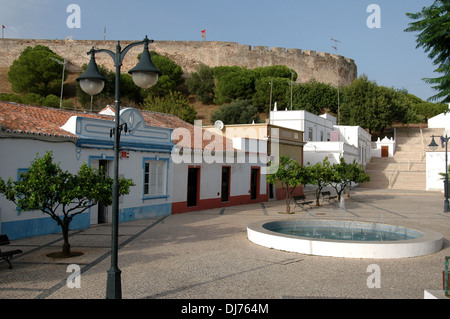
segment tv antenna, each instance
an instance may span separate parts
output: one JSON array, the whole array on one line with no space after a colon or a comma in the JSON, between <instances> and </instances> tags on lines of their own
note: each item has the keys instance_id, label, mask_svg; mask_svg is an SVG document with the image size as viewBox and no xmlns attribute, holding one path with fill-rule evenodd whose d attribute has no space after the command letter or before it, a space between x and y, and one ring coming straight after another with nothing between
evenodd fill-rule
<instances>
[{"instance_id":1,"label":"tv antenna","mask_svg":"<svg viewBox=\"0 0 450 319\"><path fill-rule=\"evenodd\" d=\"M331 38L331 41L334 41L334 46L332 45L331 47L335 49L335 50L337 54L338 48L337 43L340 43L341 41Z\"/></svg>"}]
</instances>

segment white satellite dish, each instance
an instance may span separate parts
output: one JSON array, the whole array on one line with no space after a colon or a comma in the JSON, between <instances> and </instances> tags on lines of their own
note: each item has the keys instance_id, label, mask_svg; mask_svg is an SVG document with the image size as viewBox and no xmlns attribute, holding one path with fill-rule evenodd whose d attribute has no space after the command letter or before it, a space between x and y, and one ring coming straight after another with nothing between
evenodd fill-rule
<instances>
[{"instance_id":1,"label":"white satellite dish","mask_svg":"<svg viewBox=\"0 0 450 319\"><path fill-rule=\"evenodd\" d=\"M222 121L218 120L216 121L215 121L214 125L216 129L221 130L224 128L224 123Z\"/></svg>"}]
</instances>

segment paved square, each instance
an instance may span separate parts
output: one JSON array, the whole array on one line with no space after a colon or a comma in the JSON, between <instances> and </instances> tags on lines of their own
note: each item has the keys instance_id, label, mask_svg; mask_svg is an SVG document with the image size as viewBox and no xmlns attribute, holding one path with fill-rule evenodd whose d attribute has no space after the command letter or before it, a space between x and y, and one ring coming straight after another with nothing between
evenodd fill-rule
<instances>
[{"instance_id":1,"label":"paved square","mask_svg":"<svg viewBox=\"0 0 450 319\"><path fill-rule=\"evenodd\" d=\"M345 201L345 211L340 210L337 203L325 203L320 207L302 209L296 207L293 215L279 214L286 208L283 200L248 205L214 209L167 216L162 218L135 221L120 224L119 251L119 267L122 272L122 294L124 299L150 298L163 299L213 299L257 298L280 299L303 298L423 298L425 289L435 290L442 289L442 274L445 256L450 255L449 241L450 235L450 213L443 213L443 193L393 190L355 189ZM291 253L270 249L254 244L247 239L246 225L253 221L280 219L302 219L306 218L343 219L380 222L408 227L428 228L442 233L445 237L443 250L431 255L402 259L362 259L323 257ZM62 237L59 233L13 241L8 249L20 248L24 252L12 259L13 269L9 269L7 263L0 263L0 298L9 299L57 298L62 299L105 298L106 284L106 273L110 266L110 225L102 225L71 232L70 242L73 250L83 251L84 255L67 259L51 259L45 255L61 249ZM72 274L66 270L69 264L78 264L81 270L80 288L67 288L67 278ZM367 282L371 273L366 270L374 263L380 267L380 288L369 288Z\"/></svg>"}]
</instances>

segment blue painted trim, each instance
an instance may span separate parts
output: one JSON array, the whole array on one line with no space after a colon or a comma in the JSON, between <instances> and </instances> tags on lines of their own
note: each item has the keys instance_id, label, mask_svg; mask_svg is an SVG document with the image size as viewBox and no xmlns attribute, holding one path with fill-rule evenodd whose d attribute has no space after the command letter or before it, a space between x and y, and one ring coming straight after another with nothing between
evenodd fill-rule
<instances>
[{"instance_id":1,"label":"blue painted trim","mask_svg":"<svg viewBox=\"0 0 450 319\"><path fill-rule=\"evenodd\" d=\"M3 234L7 234L10 239L13 240L29 237L57 233L61 233L61 227L57 225L56 221L55 221L49 217L42 218L38 218L6 222L2 222L1 226L1 230ZM70 230L72 230L84 228L88 228L90 225L90 213L83 213L74 217L70 225Z\"/></svg>"},{"instance_id":2,"label":"blue painted trim","mask_svg":"<svg viewBox=\"0 0 450 319\"><path fill-rule=\"evenodd\" d=\"M134 142L120 141L120 149L123 150L149 151L154 151L166 153L171 153L174 143L138 143ZM114 142L109 140L79 137L76 144L78 147L87 148L109 149L113 149Z\"/></svg>"},{"instance_id":3,"label":"blue painted trim","mask_svg":"<svg viewBox=\"0 0 450 319\"><path fill-rule=\"evenodd\" d=\"M50 234L61 233L61 229L54 220L49 217L40 218L14 221L6 222L2 222L1 229L3 234L7 234L10 239L13 240L30 237ZM119 210L119 222L123 222L135 220L165 216L171 215L172 207L172 203L165 203L163 204L151 205L139 207L125 208ZM70 230L82 229L90 227L90 213L83 213L74 217L70 225Z\"/></svg>"},{"instance_id":4,"label":"blue painted trim","mask_svg":"<svg viewBox=\"0 0 450 319\"><path fill-rule=\"evenodd\" d=\"M171 203L166 203L162 204L138 207L119 209L119 222L123 222L142 219L159 217L164 216L171 215L171 211L172 205Z\"/></svg>"}]
</instances>

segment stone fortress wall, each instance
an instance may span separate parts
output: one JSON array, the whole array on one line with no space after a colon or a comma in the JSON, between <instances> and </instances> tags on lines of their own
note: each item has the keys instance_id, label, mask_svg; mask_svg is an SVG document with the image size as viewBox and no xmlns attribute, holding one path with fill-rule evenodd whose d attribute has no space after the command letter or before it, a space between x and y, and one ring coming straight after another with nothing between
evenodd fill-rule
<instances>
[{"instance_id":1,"label":"stone fortress wall","mask_svg":"<svg viewBox=\"0 0 450 319\"><path fill-rule=\"evenodd\" d=\"M275 65L284 65L295 70L298 75L297 83L304 83L314 79L320 82L336 85L349 85L357 76L357 66L353 60L339 55L300 49L271 48L260 46L241 45L235 42L205 41L156 41L148 48L172 59L183 68L185 74L195 71L196 66L202 63L212 67L219 66L231 66L235 65L252 68ZM27 39L16 39L2 38L0 44L0 74L4 77L13 62L27 46L43 45L48 47L62 57L66 56L69 72L76 72L84 64L89 62L89 57L86 53L94 46L97 49L108 49L114 52L118 41L108 40L74 40L72 44L68 44L63 40ZM137 64L137 55L142 52L144 46L136 46L127 53L122 66L122 72L126 72ZM113 70L113 61L107 53L96 54L96 62ZM129 44L140 40L120 41L122 49ZM0 92L5 92L4 88L0 88Z\"/></svg>"}]
</instances>

